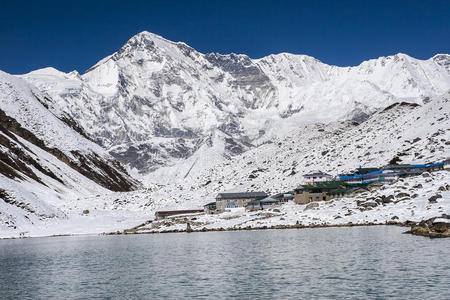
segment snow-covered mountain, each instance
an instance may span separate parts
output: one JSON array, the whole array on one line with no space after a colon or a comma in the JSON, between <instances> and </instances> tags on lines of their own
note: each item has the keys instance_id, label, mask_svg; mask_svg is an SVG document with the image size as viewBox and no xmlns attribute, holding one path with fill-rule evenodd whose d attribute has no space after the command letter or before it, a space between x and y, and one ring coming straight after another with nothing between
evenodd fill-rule
<instances>
[{"instance_id":1,"label":"snow-covered mountain","mask_svg":"<svg viewBox=\"0 0 450 300\"><path fill-rule=\"evenodd\" d=\"M71 199L115 191L129 191L139 186L137 182L128 175L123 167L102 148L87 138L81 129L75 126L69 115L60 119L46 108L54 104L53 100L30 85L26 81L0 71L0 227L15 228L26 225L34 224L47 219L58 218L65 218L65 213L59 208Z\"/></svg>"},{"instance_id":2,"label":"snow-covered mountain","mask_svg":"<svg viewBox=\"0 0 450 300\"><path fill-rule=\"evenodd\" d=\"M146 188L131 192L88 197L66 204L67 211L78 213L86 209L91 210L90 219L100 218L107 211L120 211L140 216L145 215L150 220L156 210L201 208L204 204L214 201L217 193L228 191L264 191L270 194L291 191L304 182L303 174L317 168L334 175L351 171L358 167L378 167L387 165L394 159L401 163L442 161L450 157L450 92L421 106L408 103L398 103L379 110L361 124L350 121L303 125L279 138L224 161L213 163L196 154L184 162L170 168L161 168L151 173ZM396 196L394 203L387 206L382 205L373 211L355 211L353 215L347 216L348 210L358 206L355 198L319 203L324 210L303 212L305 206L291 205L280 208L287 216L276 215L266 220L245 214L235 219L227 214L201 217L197 229L207 226L220 228L251 225L257 227L265 225L294 224L298 221L302 224L344 224L350 221L357 223L390 221L393 216L399 217L398 221L417 220L450 213L450 171L444 170L428 177L406 178L392 185L386 185L379 191L361 198L365 201L379 194ZM428 198L438 193L444 197L434 204L429 203ZM398 195L403 191L416 196L406 200ZM170 222L158 231L173 229ZM186 229L186 223L176 224L176 229ZM140 224L137 220L130 228ZM339 214L343 219L334 219Z\"/></svg>"},{"instance_id":3,"label":"snow-covered mountain","mask_svg":"<svg viewBox=\"0 0 450 300\"><path fill-rule=\"evenodd\" d=\"M13 76L0 71L0 236L15 236L25 231L32 235L79 233L96 233L129 228L149 219L155 210L173 208L195 208L212 201L218 192L234 190L263 190L269 193L289 191L303 182L302 174L313 169L321 169L332 174L349 171L360 165L381 167L391 161L414 162L438 161L450 158L450 55L440 54L426 60L420 60L401 54L370 60L353 67L329 66L312 57L283 53L255 59L242 55L203 54L181 42L175 43L145 31L131 38L118 52L104 58L82 75L76 71L64 73L52 68L40 69L24 75ZM415 189L424 204L436 183L424 179L428 185ZM142 181L146 188L130 177L118 161ZM439 173L439 184L448 180L448 171Z\"/></svg>"},{"instance_id":4,"label":"snow-covered mountain","mask_svg":"<svg viewBox=\"0 0 450 300\"><path fill-rule=\"evenodd\" d=\"M115 157L130 168L144 175L161 167L174 166L196 156L207 157L210 162L223 161L283 136L302 125L323 122L327 123L345 120L363 121L380 108L402 101L423 104L450 90L450 56L446 54L437 55L427 60L420 60L401 54L370 60L354 67L340 67L327 65L309 56L283 53L255 59L235 54L223 55L215 53L203 54L181 42L172 42L150 32L142 32L129 40L119 51L101 60L82 75L75 71L67 74L51 68L42 69L20 76L49 94L54 101L49 103L49 108L56 116L71 118L95 141L105 148Z\"/></svg>"}]
</instances>

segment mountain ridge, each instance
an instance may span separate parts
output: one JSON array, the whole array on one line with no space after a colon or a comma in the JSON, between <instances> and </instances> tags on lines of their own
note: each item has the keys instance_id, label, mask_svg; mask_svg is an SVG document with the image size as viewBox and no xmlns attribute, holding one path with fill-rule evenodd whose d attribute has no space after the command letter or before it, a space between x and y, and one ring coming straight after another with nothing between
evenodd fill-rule
<instances>
[{"instance_id":1,"label":"mountain ridge","mask_svg":"<svg viewBox=\"0 0 450 300\"><path fill-rule=\"evenodd\" d=\"M154 34L143 33L133 37L115 53L101 60L82 75L75 70L67 74L50 67L15 76L0 71L0 233L4 237L28 231L33 235L79 233L98 233L131 228L146 221L155 210L200 207L205 203L213 201L216 193L231 190L264 190L269 193L286 192L300 185L304 172L319 168L330 173L347 172L360 165L381 166L393 161L410 162L441 161L449 157L450 55L438 54L427 60L420 60L401 54L369 60L353 67L330 66L310 56L281 53L253 60L244 54L201 53L182 42L172 42ZM422 202L426 202L431 193L428 188L416 189ZM438 175L442 182L447 178L444 171ZM429 215L442 208L433 208Z\"/></svg>"},{"instance_id":2,"label":"mountain ridge","mask_svg":"<svg viewBox=\"0 0 450 300\"><path fill-rule=\"evenodd\" d=\"M116 52L102 59L80 76L79 72L64 73L50 69L38 70L20 76L50 95L58 104L50 108L57 114L66 113L80 125L92 139L109 150L111 154L124 163L131 171L145 175L159 168L174 165L192 155L207 141L215 141L224 145L220 152L225 156L240 154L281 135L300 124L346 120L362 121L379 109L396 102L408 101L421 104L450 90L450 55L438 54L426 60L419 60L402 53L370 60L353 67L330 66L311 56L283 53L252 59L244 54L201 53L182 42L172 42L158 35L144 31L132 37ZM222 136L222 141L215 140L214 136Z\"/></svg>"}]
</instances>

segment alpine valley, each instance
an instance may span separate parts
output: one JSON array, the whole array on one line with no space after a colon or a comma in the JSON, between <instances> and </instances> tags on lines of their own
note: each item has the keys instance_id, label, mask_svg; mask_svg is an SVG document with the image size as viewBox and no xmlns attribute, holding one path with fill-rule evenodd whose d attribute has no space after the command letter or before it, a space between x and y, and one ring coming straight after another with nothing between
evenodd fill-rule
<instances>
[{"instance_id":1,"label":"alpine valley","mask_svg":"<svg viewBox=\"0 0 450 300\"><path fill-rule=\"evenodd\" d=\"M155 210L201 208L205 204L213 201L217 193L227 191L264 191L270 194L289 191L303 183L303 174L316 168L332 174L351 171L359 166L383 166L394 160L402 163L446 161L450 156L450 54L438 54L426 60L419 60L403 54L377 58L352 67L330 66L310 56L281 53L256 59L240 54L201 53L182 42L173 42L147 31L133 37L118 51L101 60L83 74L74 71L65 73L49 67L21 75L11 75L0 71L0 237L35 236L123 231L152 219ZM276 213L259 222L247 212L238 216L204 217L197 228L226 228L257 227L263 225L371 223L385 224L395 216L399 222L418 221L450 213L450 172L446 169L430 174L429 178L403 179L374 193L380 196L396 195L403 189L416 196L376 206L369 210L358 210L356 204L369 200L346 198L321 204L312 210L300 205L286 204ZM443 197L431 203L427 199L437 193Z\"/></svg>"}]
</instances>

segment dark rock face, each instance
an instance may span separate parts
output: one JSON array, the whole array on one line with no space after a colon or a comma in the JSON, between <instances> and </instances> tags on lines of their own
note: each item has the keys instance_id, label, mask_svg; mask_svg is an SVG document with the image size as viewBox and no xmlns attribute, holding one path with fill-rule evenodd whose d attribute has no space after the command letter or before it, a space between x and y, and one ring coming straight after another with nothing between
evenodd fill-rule
<instances>
[{"instance_id":1,"label":"dark rock face","mask_svg":"<svg viewBox=\"0 0 450 300\"><path fill-rule=\"evenodd\" d=\"M104 187L113 191L130 191L136 187L137 183L129 177L124 168L116 161L106 161L95 153L88 154L84 154L74 151L72 153L79 161L74 161L59 149L47 147L44 142L38 138L31 132L23 127L14 119L6 115L4 111L0 109L0 119L3 121L0 124L0 131L16 142L15 145L5 138L0 138L0 144L9 149L15 155L9 155L6 153L0 153L0 172L4 175L10 178L14 178L23 179L20 173L24 174L42 184L44 184L41 180L29 167L31 165L44 174L64 184L62 180L49 170L44 167L24 152L22 149L32 152L15 137L12 133L19 136L54 156L78 172ZM100 172L94 171L96 169L102 170Z\"/></svg>"},{"instance_id":2,"label":"dark rock face","mask_svg":"<svg viewBox=\"0 0 450 300\"><path fill-rule=\"evenodd\" d=\"M41 220L55 217L55 215L51 214L45 214L37 212L36 210L27 203L20 201L9 195L5 190L1 189L0 190L0 200L2 200L6 203L17 207L31 214L33 214L40 218ZM13 224L9 224L13 226L8 226L15 229L17 227Z\"/></svg>"},{"instance_id":3,"label":"dark rock face","mask_svg":"<svg viewBox=\"0 0 450 300\"><path fill-rule=\"evenodd\" d=\"M213 65L218 67L234 76L236 78L248 79L248 82L260 82L260 80L265 81L269 81L269 79L252 61L248 56L244 55L238 55L234 54L224 55L215 53L205 54L205 58Z\"/></svg>"},{"instance_id":4,"label":"dark rock face","mask_svg":"<svg viewBox=\"0 0 450 300\"><path fill-rule=\"evenodd\" d=\"M210 53L205 55L205 57L211 64L232 75L235 79L231 84L233 88L241 88L252 92L256 97L251 101L245 101L244 103L247 108L257 108L255 104L260 96L269 94L270 93L275 93L276 89L271 82L269 78L248 56L235 54L223 55L216 53ZM219 77L217 80L221 80Z\"/></svg>"},{"instance_id":5,"label":"dark rock face","mask_svg":"<svg viewBox=\"0 0 450 300\"><path fill-rule=\"evenodd\" d=\"M433 60L438 64L447 68L447 70L450 70L450 55L446 54L442 54L434 56Z\"/></svg>"},{"instance_id":6,"label":"dark rock face","mask_svg":"<svg viewBox=\"0 0 450 300\"><path fill-rule=\"evenodd\" d=\"M87 134L84 130L71 116L67 115L59 119L61 119L61 120L74 130L87 139L92 141L92 140Z\"/></svg>"},{"instance_id":7,"label":"dark rock face","mask_svg":"<svg viewBox=\"0 0 450 300\"><path fill-rule=\"evenodd\" d=\"M225 138L226 146L225 144L225 149L231 153L231 154L236 155L242 154L243 152L247 150L247 149L250 145L243 143L232 138Z\"/></svg>"}]
</instances>

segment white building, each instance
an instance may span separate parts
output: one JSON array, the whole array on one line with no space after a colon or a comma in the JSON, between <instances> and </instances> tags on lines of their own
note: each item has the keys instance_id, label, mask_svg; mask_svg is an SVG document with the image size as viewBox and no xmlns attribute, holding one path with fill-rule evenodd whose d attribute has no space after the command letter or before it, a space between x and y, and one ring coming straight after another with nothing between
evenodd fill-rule
<instances>
[{"instance_id":1,"label":"white building","mask_svg":"<svg viewBox=\"0 0 450 300\"><path fill-rule=\"evenodd\" d=\"M313 171L307 174L303 175L303 176L305 180L306 184L311 185L317 182L321 182L330 181L332 180L333 176L329 174L321 172L320 170L316 170L318 171Z\"/></svg>"}]
</instances>

